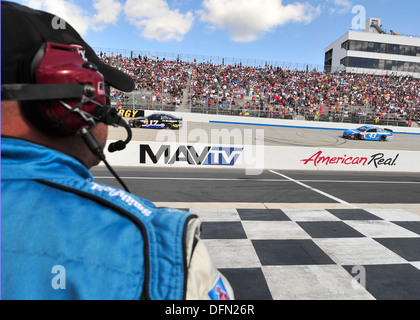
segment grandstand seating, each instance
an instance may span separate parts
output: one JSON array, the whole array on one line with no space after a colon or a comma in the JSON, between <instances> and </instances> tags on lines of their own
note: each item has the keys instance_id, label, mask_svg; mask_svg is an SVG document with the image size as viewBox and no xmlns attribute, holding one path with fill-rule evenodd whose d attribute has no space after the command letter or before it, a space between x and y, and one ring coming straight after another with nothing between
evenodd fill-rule
<instances>
[{"instance_id":1,"label":"grandstand seating","mask_svg":"<svg viewBox=\"0 0 420 320\"><path fill-rule=\"evenodd\" d=\"M223 65L152 59L146 57L128 58L120 56L112 57L100 55L103 61L133 76L136 86L135 92L130 94L112 90L112 104L123 107L172 111L185 111L216 114L289 119L303 118L314 121L344 122L407 126L414 122L420 122L420 80L406 77L349 74L345 73L330 74L316 70L308 71L301 71L269 66L263 67L250 67L239 65Z\"/></svg>"}]
</instances>

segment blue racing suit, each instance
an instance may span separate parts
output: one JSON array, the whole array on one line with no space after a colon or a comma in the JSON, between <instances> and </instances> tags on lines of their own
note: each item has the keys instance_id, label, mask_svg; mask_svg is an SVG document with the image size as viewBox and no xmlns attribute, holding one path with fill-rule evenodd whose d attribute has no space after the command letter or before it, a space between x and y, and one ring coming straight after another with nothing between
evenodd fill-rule
<instances>
[{"instance_id":1,"label":"blue racing suit","mask_svg":"<svg viewBox=\"0 0 420 320\"><path fill-rule=\"evenodd\" d=\"M157 208L150 202L118 189L94 182L93 176L83 164L69 155L32 143L14 138L2 137L1 144L1 238L2 253L1 262L1 287L2 299L108 299L112 300L151 299L177 300L185 298L187 277L185 233L189 221L197 218L189 213L167 208Z\"/></svg>"}]
</instances>

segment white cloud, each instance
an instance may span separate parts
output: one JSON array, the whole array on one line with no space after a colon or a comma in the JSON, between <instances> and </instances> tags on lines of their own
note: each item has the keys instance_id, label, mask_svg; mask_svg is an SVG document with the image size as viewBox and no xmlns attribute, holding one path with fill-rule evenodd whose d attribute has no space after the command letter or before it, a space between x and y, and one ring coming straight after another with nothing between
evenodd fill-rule
<instances>
[{"instance_id":1,"label":"white cloud","mask_svg":"<svg viewBox=\"0 0 420 320\"><path fill-rule=\"evenodd\" d=\"M53 14L63 19L71 25L82 36L86 34L89 28L90 24L90 18L88 13L79 6L70 1L64 0L30 0L28 1L24 1L24 4L32 8L45 11Z\"/></svg>"},{"instance_id":2,"label":"white cloud","mask_svg":"<svg viewBox=\"0 0 420 320\"><path fill-rule=\"evenodd\" d=\"M277 27L284 25L290 22L310 23L316 17L320 14L320 7L315 7L307 3L302 3L296 2L292 4L283 5L282 0L204 0L202 4L204 10L200 11L201 21L209 22L213 28L222 29L227 29L232 40L239 42L252 42L262 37L266 33L272 31Z\"/></svg>"},{"instance_id":3,"label":"white cloud","mask_svg":"<svg viewBox=\"0 0 420 320\"><path fill-rule=\"evenodd\" d=\"M93 6L98 12L93 16L92 23L92 28L99 31L104 29L108 24L115 24L118 20L118 16L122 9L122 5L120 2L113 0L94 0Z\"/></svg>"},{"instance_id":4,"label":"white cloud","mask_svg":"<svg viewBox=\"0 0 420 320\"><path fill-rule=\"evenodd\" d=\"M142 30L142 35L146 38L161 41L165 41L174 40L181 41L190 30L194 21L194 15L190 11L184 14L179 12L179 10L170 10L168 3L164 0L127 0L124 7L124 11L126 16L131 23Z\"/></svg>"},{"instance_id":5,"label":"white cloud","mask_svg":"<svg viewBox=\"0 0 420 320\"><path fill-rule=\"evenodd\" d=\"M332 3L333 6L331 7L329 11L334 14L334 13L341 14L352 12L351 11L353 5L351 0L329 0L328 2Z\"/></svg>"},{"instance_id":6,"label":"white cloud","mask_svg":"<svg viewBox=\"0 0 420 320\"><path fill-rule=\"evenodd\" d=\"M116 0L93 0L93 6L96 10L96 14L91 14L80 6L76 4L71 0L27 0L22 3L34 9L42 10L54 14L68 22L81 36L85 36L90 29L99 31L102 30L110 24L115 24L118 19L118 15L122 9L122 5Z\"/></svg>"},{"instance_id":7,"label":"white cloud","mask_svg":"<svg viewBox=\"0 0 420 320\"><path fill-rule=\"evenodd\" d=\"M121 17L121 10L125 15L124 19L140 30L144 38L160 41L168 41L172 40L181 41L191 29L196 18L208 24L209 28L227 30L232 40L239 42L253 42L279 27L291 22L304 23L309 23L320 14L321 6L315 7L309 3L296 1L285 5L282 0L202 0L202 10L182 12L178 9L173 9L168 5L169 0L92 0L90 4L76 4L74 0L22 0L27 6L50 12L62 18L72 25L84 37L89 30L101 31L109 25L117 23ZM333 10L343 10L351 5L351 0L327 0ZM175 6L177 2L172 0L171 4Z\"/></svg>"}]
</instances>

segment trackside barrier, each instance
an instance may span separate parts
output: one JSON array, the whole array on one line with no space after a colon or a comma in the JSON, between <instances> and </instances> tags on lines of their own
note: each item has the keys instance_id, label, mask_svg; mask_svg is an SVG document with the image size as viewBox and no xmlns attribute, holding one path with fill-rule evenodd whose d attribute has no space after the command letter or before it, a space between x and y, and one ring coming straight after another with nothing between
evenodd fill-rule
<instances>
[{"instance_id":1,"label":"trackside barrier","mask_svg":"<svg viewBox=\"0 0 420 320\"><path fill-rule=\"evenodd\" d=\"M184 122L216 123L230 125L230 124L247 126L278 127L292 127L312 129L338 130L354 129L364 124L346 123L297 120L272 119L240 116L218 115L211 115L182 112L160 112L163 113L169 113L172 115L182 118ZM383 126L377 125L379 127L392 129L396 134L411 134L420 135L420 127L409 127L387 126ZM160 113L155 111L145 110L143 116L147 116L153 113Z\"/></svg>"},{"instance_id":2,"label":"trackside barrier","mask_svg":"<svg viewBox=\"0 0 420 320\"><path fill-rule=\"evenodd\" d=\"M114 153L106 153L108 161L115 166L136 167L173 168L217 168L244 169L248 175L258 175L264 170L343 171L409 172L420 172L420 151L373 150L314 147L301 147L249 145L227 145L195 144L172 142L148 142L132 141L123 151Z\"/></svg>"},{"instance_id":3,"label":"trackside barrier","mask_svg":"<svg viewBox=\"0 0 420 320\"><path fill-rule=\"evenodd\" d=\"M245 169L250 174L259 174L263 170L299 170L322 171L363 171L398 172L420 172L420 151L377 150L312 147L266 146L261 144L249 145L244 142L234 145L202 143L131 141L124 151L113 153L105 153L109 162L114 166L128 167L183 168L224 168ZM213 123L249 127L260 129L268 126L283 127L291 127L312 129L343 130L351 128L357 128L357 124L288 120L199 114L170 112L172 114L183 118L184 122L192 122ZM393 130L395 134L407 134L420 135L420 128L396 127L386 127ZM145 111L145 117L153 112ZM114 141L108 141L109 145Z\"/></svg>"}]
</instances>

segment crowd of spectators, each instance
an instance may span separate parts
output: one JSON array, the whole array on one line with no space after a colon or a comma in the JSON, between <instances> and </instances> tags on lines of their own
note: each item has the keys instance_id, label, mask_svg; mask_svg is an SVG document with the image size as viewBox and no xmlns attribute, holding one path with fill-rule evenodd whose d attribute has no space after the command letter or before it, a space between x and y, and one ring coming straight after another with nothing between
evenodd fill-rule
<instances>
[{"instance_id":1,"label":"crowd of spectators","mask_svg":"<svg viewBox=\"0 0 420 320\"><path fill-rule=\"evenodd\" d=\"M420 121L420 79L393 75L381 76L366 74L335 73L331 74L314 70L299 71L270 66L260 67L253 67L238 65L220 65L204 62L200 63L151 59L145 57L125 58L121 56L109 57L98 53L103 61L133 76L136 81L136 89L143 93L141 97L150 96L158 101L162 96L167 102L180 105L183 100L191 111L219 113L249 116L255 115L267 117L290 118L302 117L312 120L339 121L369 120L375 124L385 120L404 122L409 125L414 121ZM127 99L124 93L114 91L114 96L121 100Z\"/></svg>"},{"instance_id":2,"label":"crowd of spectators","mask_svg":"<svg viewBox=\"0 0 420 320\"><path fill-rule=\"evenodd\" d=\"M170 61L155 59L150 59L146 56L140 56L133 58L126 58L121 55L109 56L100 52L98 55L102 61L125 72L133 77L135 81L135 90L141 93L140 97L136 100L138 104L144 104L155 105L162 101L168 104L175 104L179 105L182 101L189 74L188 73L189 64L178 61ZM119 101L121 104L128 103L129 98L124 92L113 90L112 97Z\"/></svg>"},{"instance_id":3,"label":"crowd of spectators","mask_svg":"<svg viewBox=\"0 0 420 320\"><path fill-rule=\"evenodd\" d=\"M196 66L193 74L191 96L194 105L205 109L206 104L210 101L218 103L219 108L232 110L232 106L240 105L239 111L243 114L257 111L258 114L264 113L270 117L287 116L295 117L299 115L315 120L325 118L341 121L352 116L361 117L368 117L377 122L383 118L406 121L420 119L420 80L408 77L386 76L378 76L366 74L360 75L344 73L338 74L329 74L315 70L309 71L300 71L269 67L260 68L236 66L218 66L206 64L201 64Z\"/></svg>"}]
</instances>

